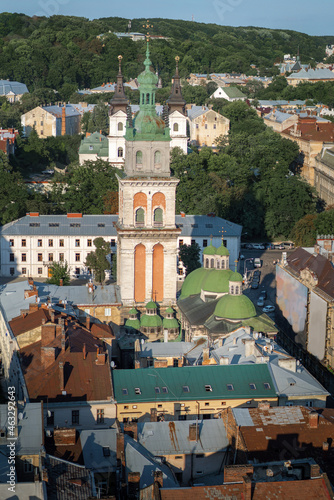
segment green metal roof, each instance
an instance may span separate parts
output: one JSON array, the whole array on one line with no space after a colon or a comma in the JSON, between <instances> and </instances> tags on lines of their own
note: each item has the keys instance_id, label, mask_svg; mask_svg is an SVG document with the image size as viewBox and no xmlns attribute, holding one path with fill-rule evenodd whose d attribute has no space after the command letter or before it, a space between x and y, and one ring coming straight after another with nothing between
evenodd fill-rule
<instances>
[{"instance_id":1,"label":"green metal roof","mask_svg":"<svg viewBox=\"0 0 334 500\"><path fill-rule=\"evenodd\" d=\"M165 401L204 400L214 399L261 398L271 398L276 396L273 382L267 364L246 364L248 365L200 366L183 367L130 369L126 370L118 369L112 371L114 391L117 403L125 403ZM264 383L270 383L269 388L265 390ZM233 390L228 390L227 384L233 385ZM206 385L211 386L212 391L204 389ZM140 389L140 394L135 394L135 388ZM250 389L250 384L255 384L255 389ZM184 387L189 387L189 392L184 392ZM160 392L156 392L155 387L159 387ZM168 392L162 392L165 386Z\"/></svg>"},{"instance_id":2,"label":"green metal roof","mask_svg":"<svg viewBox=\"0 0 334 500\"><path fill-rule=\"evenodd\" d=\"M243 279L241 274L237 272L234 272L230 275L229 280L229 281L234 282L242 282Z\"/></svg>"},{"instance_id":3,"label":"green metal roof","mask_svg":"<svg viewBox=\"0 0 334 500\"><path fill-rule=\"evenodd\" d=\"M140 323L139 319L127 319L125 323L125 326L129 328L133 328L137 330L141 329L140 328Z\"/></svg>"},{"instance_id":4,"label":"green metal roof","mask_svg":"<svg viewBox=\"0 0 334 500\"><path fill-rule=\"evenodd\" d=\"M228 96L228 97L233 98L246 98L246 95L241 92L237 87L231 86L229 87L224 87L224 89L223 89Z\"/></svg>"},{"instance_id":5,"label":"green metal roof","mask_svg":"<svg viewBox=\"0 0 334 500\"><path fill-rule=\"evenodd\" d=\"M210 245L205 248L204 247L203 254L204 255L216 255L216 251L217 251L216 247L213 246L212 243Z\"/></svg>"},{"instance_id":6,"label":"green metal roof","mask_svg":"<svg viewBox=\"0 0 334 500\"><path fill-rule=\"evenodd\" d=\"M175 318L164 318L163 320L163 324L164 328L170 329L173 328L179 328L179 324L177 319Z\"/></svg>"},{"instance_id":7,"label":"green metal roof","mask_svg":"<svg viewBox=\"0 0 334 500\"><path fill-rule=\"evenodd\" d=\"M79 149L79 154L84 154L97 155L101 157L108 157L109 153L108 148L108 141L107 137L97 132L95 132L89 136L84 138L81 142Z\"/></svg>"},{"instance_id":8,"label":"green metal roof","mask_svg":"<svg viewBox=\"0 0 334 500\"><path fill-rule=\"evenodd\" d=\"M166 309L165 313L168 314L173 314L174 312L173 308L170 306Z\"/></svg>"},{"instance_id":9,"label":"green metal roof","mask_svg":"<svg viewBox=\"0 0 334 500\"><path fill-rule=\"evenodd\" d=\"M155 302L151 300L151 301L148 302L145 307L147 308L145 309L155 309L156 311L157 307L157 306Z\"/></svg>"},{"instance_id":10,"label":"green metal roof","mask_svg":"<svg viewBox=\"0 0 334 500\"><path fill-rule=\"evenodd\" d=\"M141 327L158 327L162 325L162 320L160 316L156 315L150 315L144 314L143 316L142 314L140 321Z\"/></svg>"},{"instance_id":11,"label":"green metal roof","mask_svg":"<svg viewBox=\"0 0 334 500\"><path fill-rule=\"evenodd\" d=\"M214 314L216 317L221 318L236 320L244 319L256 316L256 310L254 305L252 301L245 295L223 295L218 302L215 309Z\"/></svg>"},{"instance_id":12,"label":"green metal roof","mask_svg":"<svg viewBox=\"0 0 334 500\"><path fill-rule=\"evenodd\" d=\"M221 246L217 248L216 253L216 255L223 256L229 256L229 252L227 248L225 247L223 243L222 244Z\"/></svg>"},{"instance_id":13,"label":"green metal roof","mask_svg":"<svg viewBox=\"0 0 334 500\"><path fill-rule=\"evenodd\" d=\"M229 278L231 274L233 274L231 270L221 270L211 269L207 271L207 275L202 282L201 288L205 291L209 292L218 293L229 293Z\"/></svg>"},{"instance_id":14,"label":"green metal roof","mask_svg":"<svg viewBox=\"0 0 334 500\"><path fill-rule=\"evenodd\" d=\"M201 287L202 281L208 273L208 269L202 268L198 268L190 273L185 279L181 290L181 294L180 298L182 299L187 297L191 295L199 294L201 291Z\"/></svg>"},{"instance_id":15,"label":"green metal roof","mask_svg":"<svg viewBox=\"0 0 334 500\"><path fill-rule=\"evenodd\" d=\"M137 315L138 312L136 308L135 309L134 307L130 309L129 314L130 315Z\"/></svg>"}]
</instances>

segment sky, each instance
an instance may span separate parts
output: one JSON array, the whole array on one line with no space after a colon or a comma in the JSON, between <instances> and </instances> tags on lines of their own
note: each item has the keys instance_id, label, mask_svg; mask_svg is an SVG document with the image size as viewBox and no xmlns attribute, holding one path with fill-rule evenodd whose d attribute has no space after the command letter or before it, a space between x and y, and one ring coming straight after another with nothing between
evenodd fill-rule
<instances>
[{"instance_id":1,"label":"sky","mask_svg":"<svg viewBox=\"0 0 334 500\"><path fill-rule=\"evenodd\" d=\"M30 16L35 15L72 15L94 19L104 17L123 17L127 19L142 18L160 18L192 20L199 22L233 26L253 26L280 29L289 29L313 35L334 35L334 0L278 0L177 0L172 0L160 2L156 0L149 0L142 2L135 0L128 0L123 2L98 0L14 0L11 4L7 3L5 11L24 13Z\"/></svg>"}]
</instances>

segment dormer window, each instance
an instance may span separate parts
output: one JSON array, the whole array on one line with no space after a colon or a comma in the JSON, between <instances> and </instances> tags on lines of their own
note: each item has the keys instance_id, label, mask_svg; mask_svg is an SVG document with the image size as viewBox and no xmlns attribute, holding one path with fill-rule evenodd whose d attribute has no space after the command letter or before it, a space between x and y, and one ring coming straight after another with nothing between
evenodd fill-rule
<instances>
[{"instance_id":1,"label":"dormer window","mask_svg":"<svg viewBox=\"0 0 334 500\"><path fill-rule=\"evenodd\" d=\"M137 151L136 154L136 164L138 165L142 165L143 161L143 155L142 151Z\"/></svg>"}]
</instances>

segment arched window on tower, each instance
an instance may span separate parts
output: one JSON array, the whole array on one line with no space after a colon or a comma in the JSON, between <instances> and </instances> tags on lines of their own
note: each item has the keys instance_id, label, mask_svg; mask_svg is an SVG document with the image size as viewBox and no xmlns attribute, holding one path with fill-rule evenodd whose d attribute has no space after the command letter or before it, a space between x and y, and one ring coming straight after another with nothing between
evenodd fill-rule
<instances>
[{"instance_id":1,"label":"arched window on tower","mask_svg":"<svg viewBox=\"0 0 334 500\"><path fill-rule=\"evenodd\" d=\"M209 259L206 259L205 262L205 268L209 268Z\"/></svg>"},{"instance_id":2,"label":"arched window on tower","mask_svg":"<svg viewBox=\"0 0 334 500\"><path fill-rule=\"evenodd\" d=\"M146 104L150 104L150 95L148 92L146 95Z\"/></svg>"},{"instance_id":3,"label":"arched window on tower","mask_svg":"<svg viewBox=\"0 0 334 500\"><path fill-rule=\"evenodd\" d=\"M123 131L123 123L122 122L118 122L118 131Z\"/></svg>"},{"instance_id":4,"label":"arched window on tower","mask_svg":"<svg viewBox=\"0 0 334 500\"><path fill-rule=\"evenodd\" d=\"M139 208L136 210L135 217L135 225L138 227L143 227L145 222L145 212L143 208Z\"/></svg>"},{"instance_id":5,"label":"arched window on tower","mask_svg":"<svg viewBox=\"0 0 334 500\"><path fill-rule=\"evenodd\" d=\"M142 94L142 104L146 103L145 102L145 96L146 95Z\"/></svg>"},{"instance_id":6,"label":"arched window on tower","mask_svg":"<svg viewBox=\"0 0 334 500\"><path fill-rule=\"evenodd\" d=\"M238 295L239 293L239 286L236 286L235 289L235 294Z\"/></svg>"},{"instance_id":7,"label":"arched window on tower","mask_svg":"<svg viewBox=\"0 0 334 500\"><path fill-rule=\"evenodd\" d=\"M179 127L178 123L174 123L173 126L173 130L174 132L178 132L179 131Z\"/></svg>"},{"instance_id":8,"label":"arched window on tower","mask_svg":"<svg viewBox=\"0 0 334 500\"><path fill-rule=\"evenodd\" d=\"M212 257L211 262L211 268L214 268L214 260Z\"/></svg>"},{"instance_id":9,"label":"arched window on tower","mask_svg":"<svg viewBox=\"0 0 334 500\"><path fill-rule=\"evenodd\" d=\"M154 211L154 226L157 227L162 227L163 225L163 210L160 208L156 208Z\"/></svg>"},{"instance_id":10,"label":"arched window on tower","mask_svg":"<svg viewBox=\"0 0 334 500\"><path fill-rule=\"evenodd\" d=\"M123 149L124 148L120 147L118 149L118 157L121 158L123 157Z\"/></svg>"},{"instance_id":11,"label":"arched window on tower","mask_svg":"<svg viewBox=\"0 0 334 500\"><path fill-rule=\"evenodd\" d=\"M161 162L161 152L159 151L155 151L154 156L154 164L160 164Z\"/></svg>"},{"instance_id":12,"label":"arched window on tower","mask_svg":"<svg viewBox=\"0 0 334 500\"><path fill-rule=\"evenodd\" d=\"M221 268L224 269L225 269L225 260L222 260L221 263Z\"/></svg>"},{"instance_id":13,"label":"arched window on tower","mask_svg":"<svg viewBox=\"0 0 334 500\"><path fill-rule=\"evenodd\" d=\"M233 295L234 293L234 287L232 284L230 287L230 294Z\"/></svg>"},{"instance_id":14,"label":"arched window on tower","mask_svg":"<svg viewBox=\"0 0 334 500\"><path fill-rule=\"evenodd\" d=\"M217 269L220 269L220 262L221 261L217 260Z\"/></svg>"},{"instance_id":15,"label":"arched window on tower","mask_svg":"<svg viewBox=\"0 0 334 500\"><path fill-rule=\"evenodd\" d=\"M142 151L137 151L136 154L136 164L138 165L142 165L143 161L143 155Z\"/></svg>"}]
</instances>

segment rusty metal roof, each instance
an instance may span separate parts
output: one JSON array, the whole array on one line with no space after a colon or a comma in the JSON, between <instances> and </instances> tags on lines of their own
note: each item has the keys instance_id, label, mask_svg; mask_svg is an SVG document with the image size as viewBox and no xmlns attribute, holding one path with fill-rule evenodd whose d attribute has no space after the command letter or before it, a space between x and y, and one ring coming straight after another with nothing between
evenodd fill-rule
<instances>
[{"instance_id":1,"label":"rusty metal roof","mask_svg":"<svg viewBox=\"0 0 334 500\"><path fill-rule=\"evenodd\" d=\"M9 325L15 337L21 334L34 329L42 325L42 320L49 321L50 317L48 311L40 307L38 310L30 313L25 316L19 316L10 321Z\"/></svg>"}]
</instances>

